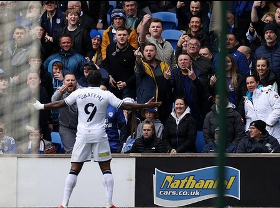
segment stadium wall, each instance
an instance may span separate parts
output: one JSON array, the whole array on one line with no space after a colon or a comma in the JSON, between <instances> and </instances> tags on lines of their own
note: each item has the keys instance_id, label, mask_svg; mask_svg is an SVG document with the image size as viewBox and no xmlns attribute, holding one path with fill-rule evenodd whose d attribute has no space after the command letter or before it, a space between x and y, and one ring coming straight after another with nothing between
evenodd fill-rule
<instances>
[{"instance_id":1,"label":"stadium wall","mask_svg":"<svg viewBox=\"0 0 280 208\"><path fill-rule=\"evenodd\" d=\"M70 155L40 155L36 157L32 155L0 155L0 207L57 207L61 202L63 194L64 183L70 167ZM174 156L167 154L137 154L123 155L115 154L111 163L115 181L114 193L113 200L115 204L121 207L154 207L153 186L153 177L155 173L155 169L171 173L180 173L208 167L215 166L216 155L208 154L181 154ZM226 165L240 170L240 200L226 196L226 204L232 206L265 207L279 207L280 201L280 154L229 154L226 160ZM93 162L85 163L78 179L77 184L72 194L69 205L72 207L103 207L105 204L105 195L103 186L101 180L102 176L98 164ZM215 205L215 198L194 203L190 206L196 207L211 206Z\"/></svg>"}]
</instances>

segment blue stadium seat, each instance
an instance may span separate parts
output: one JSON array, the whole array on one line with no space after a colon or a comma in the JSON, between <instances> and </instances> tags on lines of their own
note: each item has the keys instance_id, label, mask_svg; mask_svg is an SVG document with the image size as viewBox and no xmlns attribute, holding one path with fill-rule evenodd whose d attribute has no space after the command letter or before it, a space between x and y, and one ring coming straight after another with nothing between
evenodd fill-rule
<instances>
[{"instance_id":1,"label":"blue stadium seat","mask_svg":"<svg viewBox=\"0 0 280 208\"><path fill-rule=\"evenodd\" d=\"M111 16L112 10L116 8L117 6L117 1L109 1L109 5L107 15L107 22L109 27L111 24Z\"/></svg>"},{"instance_id":2,"label":"blue stadium seat","mask_svg":"<svg viewBox=\"0 0 280 208\"><path fill-rule=\"evenodd\" d=\"M176 15L176 13L172 12L156 12L152 13L152 15L153 18L158 18L162 20L163 22L163 28L164 30L171 29L176 29L178 25L178 21Z\"/></svg>"},{"instance_id":3,"label":"blue stadium seat","mask_svg":"<svg viewBox=\"0 0 280 208\"><path fill-rule=\"evenodd\" d=\"M64 153L63 144L61 140L60 134L57 132L51 132L52 143L55 144L56 149L56 153L61 154L63 154Z\"/></svg>"},{"instance_id":4,"label":"blue stadium seat","mask_svg":"<svg viewBox=\"0 0 280 208\"><path fill-rule=\"evenodd\" d=\"M206 143L204 139L203 132L201 131L197 131L196 143L196 148L198 153L201 153L203 148L203 147Z\"/></svg>"},{"instance_id":5,"label":"blue stadium seat","mask_svg":"<svg viewBox=\"0 0 280 208\"><path fill-rule=\"evenodd\" d=\"M173 47L174 51L175 49L176 51L177 43L179 39L182 34L182 31L174 29L170 29L168 30L164 30L162 34L162 37L168 41L170 42Z\"/></svg>"}]
</instances>

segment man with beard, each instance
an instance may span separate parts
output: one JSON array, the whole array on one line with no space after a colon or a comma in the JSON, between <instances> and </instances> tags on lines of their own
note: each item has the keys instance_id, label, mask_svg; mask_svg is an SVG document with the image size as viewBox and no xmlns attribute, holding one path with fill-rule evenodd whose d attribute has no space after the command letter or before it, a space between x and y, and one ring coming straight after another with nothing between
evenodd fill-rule
<instances>
[{"instance_id":1,"label":"man with beard","mask_svg":"<svg viewBox=\"0 0 280 208\"><path fill-rule=\"evenodd\" d=\"M136 83L137 103L146 103L150 97L154 97L155 101L162 101L162 105L158 108L159 118L164 125L165 123L171 112L172 108L172 97L171 99L172 94L170 85L169 80L171 76L171 72L170 67L166 62L156 59L157 49L156 45L152 43L145 44L143 55L140 51L140 48L137 49L134 54L136 57L135 69L136 79Z\"/></svg>"},{"instance_id":2,"label":"man with beard","mask_svg":"<svg viewBox=\"0 0 280 208\"><path fill-rule=\"evenodd\" d=\"M273 71L277 74L279 81L280 79L280 44L277 38L278 34L278 32L277 27L273 24L268 24L264 27L263 34L264 32L265 43L264 43L256 49L253 60L253 64L252 69L256 69L255 65L258 58L263 57L267 58L269 62L270 68Z\"/></svg>"},{"instance_id":3,"label":"man with beard","mask_svg":"<svg viewBox=\"0 0 280 208\"><path fill-rule=\"evenodd\" d=\"M59 110L59 131L65 152L65 154L71 154L73 149L74 144L76 140L77 127L78 123L78 115L77 108L76 104L74 104L70 106L66 106L60 109ZM72 73L67 73L64 78L63 85L59 88L57 90L52 97L52 102L55 101L62 100L67 97L74 91L79 88L75 75Z\"/></svg>"}]
</instances>

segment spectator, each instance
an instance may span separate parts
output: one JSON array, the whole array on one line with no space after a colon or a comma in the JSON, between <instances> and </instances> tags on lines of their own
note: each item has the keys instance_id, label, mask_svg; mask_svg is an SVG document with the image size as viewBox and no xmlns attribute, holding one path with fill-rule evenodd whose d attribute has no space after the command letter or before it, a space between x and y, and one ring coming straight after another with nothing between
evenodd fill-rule
<instances>
[{"instance_id":1,"label":"spectator","mask_svg":"<svg viewBox=\"0 0 280 208\"><path fill-rule=\"evenodd\" d=\"M43 6L45 11L42 15L41 18L41 25L44 29L46 33L45 36L45 41L53 42L53 41L58 39L58 29L66 24L66 17L64 12L58 8L57 3L57 1L43 1Z\"/></svg>"},{"instance_id":2,"label":"spectator","mask_svg":"<svg viewBox=\"0 0 280 208\"><path fill-rule=\"evenodd\" d=\"M279 80L276 74L271 69L270 71L269 64L270 66L268 59L263 57L261 57L257 59L256 66L256 74L259 81L260 79L260 84L265 87L269 85L272 85L272 90L273 90L279 94L280 91L279 88L280 87Z\"/></svg>"},{"instance_id":3,"label":"spectator","mask_svg":"<svg viewBox=\"0 0 280 208\"><path fill-rule=\"evenodd\" d=\"M56 52L54 51L58 49L55 47L54 43L49 40L47 36L46 38L46 33L43 27L42 26L33 24L31 28L29 33L31 37L30 36L32 43L32 48L35 48L36 50L40 50L41 56L42 61L44 62L48 57L54 53Z\"/></svg>"},{"instance_id":4,"label":"spectator","mask_svg":"<svg viewBox=\"0 0 280 208\"><path fill-rule=\"evenodd\" d=\"M175 14L176 10L176 5L177 1L149 1L149 8L151 12L152 13L157 12L161 12L165 11L170 12L174 12Z\"/></svg>"},{"instance_id":5,"label":"spectator","mask_svg":"<svg viewBox=\"0 0 280 208\"><path fill-rule=\"evenodd\" d=\"M10 127L12 126L13 118L13 102L14 98L12 96L11 87L9 81L10 77L9 77L3 72L4 73L0 73L0 107L0 117L3 122ZM10 132L11 131L7 132L10 133ZM12 130L11 128L10 130Z\"/></svg>"},{"instance_id":6,"label":"spectator","mask_svg":"<svg viewBox=\"0 0 280 208\"><path fill-rule=\"evenodd\" d=\"M79 23L80 27L84 28L87 32L88 34L92 29L96 29L96 22L94 22L94 20L84 12L82 10L82 6L81 1L68 1L68 9L77 9L79 12L80 17L79 20L80 20Z\"/></svg>"},{"instance_id":7,"label":"spectator","mask_svg":"<svg viewBox=\"0 0 280 208\"><path fill-rule=\"evenodd\" d=\"M247 92L244 103L246 123L245 130L246 132L249 128L250 123L256 120L263 120L266 124L266 129L271 136L275 137L280 144L280 127L279 123L280 113L280 99L278 93L272 90L272 85L265 87L259 84L259 81L255 75L251 75L246 78L246 83L248 91Z\"/></svg>"},{"instance_id":8,"label":"spectator","mask_svg":"<svg viewBox=\"0 0 280 208\"><path fill-rule=\"evenodd\" d=\"M85 62L83 68L83 73L84 73L82 77L78 80L78 84L82 87L88 87L87 79L88 75L91 70L97 70L101 73L102 77L102 81L100 87L101 89L106 90L108 89L109 83L109 75L108 73L105 69L101 68L100 68L94 64L90 62Z\"/></svg>"},{"instance_id":9,"label":"spectator","mask_svg":"<svg viewBox=\"0 0 280 208\"><path fill-rule=\"evenodd\" d=\"M199 55L202 56L203 56L210 59L212 61L213 56L211 51L209 47L204 47L206 46L202 47L201 47L199 51Z\"/></svg>"},{"instance_id":10,"label":"spectator","mask_svg":"<svg viewBox=\"0 0 280 208\"><path fill-rule=\"evenodd\" d=\"M83 12L83 13L87 15L93 19L94 23L96 23L96 29L98 30L103 29L107 29L108 27L107 19L107 15L109 7L109 1L81 1L81 8Z\"/></svg>"},{"instance_id":11,"label":"spectator","mask_svg":"<svg viewBox=\"0 0 280 208\"><path fill-rule=\"evenodd\" d=\"M201 20L201 18L196 16L194 16L190 18L189 26L188 30L186 30L185 34L189 36L189 38L195 38L199 40L201 47L210 47L210 41L208 33L209 32L205 32L202 27L203 27Z\"/></svg>"},{"instance_id":12,"label":"spectator","mask_svg":"<svg viewBox=\"0 0 280 208\"><path fill-rule=\"evenodd\" d=\"M111 152L114 153L120 153L124 142L126 140L124 139L126 132L126 122L123 111L124 110L116 108L109 104L106 110L105 127L109 142Z\"/></svg>"},{"instance_id":13,"label":"spectator","mask_svg":"<svg viewBox=\"0 0 280 208\"><path fill-rule=\"evenodd\" d=\"M208 11L204 9L208 6L204 6L208 3L201 1L190 1L190 3L186 1L177 1L177 8L176 12L178 21L178 25L177 29L179 30L183 30L187 31L189 26L189 24L191 17L196 16L200 17L202 21L203 29L207 34L209 31L209 26L210 20L208 16Z\"/></svg>"},{"instance_id":14,"label":"spectator","mask_svg":"<svg viewBox=\"0 0 280 208\"><path fill-rule=\"evenodd\" d=\"M112 23L103 33L103 39L101 48L102 52L102 59L104 60L106 57L106 50L108 45L112 43L116 43L117 41L116 36L116 32L119 27L124 27L127 29L128 33L128 44L135 48L138 48L138 36L135 29L132 28L126 24L126 19L124 11L121 9L114 9L111 15Z\"/></svg>"},{"instance_id":15,"label":"spectator","mask_svg":"<svg viewBox=\"0 0 280 208\"><path fill-rule=\"evenodd\" d=\"M211 142L207 144L205 144L202 150L202 153L218 153L219 149L219 127L217 127L214 132L214 141ZM237 144L234 144L230 143L226 145L228 146L227 147L225 151L227 153L235 153L237 148Z\"/></svg>"},{"instance_id":16,"label":"spectator","mask_svg":"<svg viewBox=\"0 0 280 208\"><path fill-rule=\"evenodd\" d=\"M100 87L101 89L106 90L108 89L109 81L109 75L108 73L105 69L101 68L100 68L94 64L90 62L85 62L83 68L83 73L84 73L82 77L78 80L78 84L82 87L88 87L87 79L89 72L93 70L97 70L101 73L102 77L102 81Z\"/></svg>"},{"instance_id":17,"label":"spectator","mask_svg":"<svg viewBox=\"0 0 280 208\"><path fill-rule=\"evenodd\" d=\"M144 48L144 56L140 51L140 47L135 51L136 61L135 71L136 77L137 103L146 103L152 96L157 101L162 101L162 104L158 110L159 118L162 121L163 125L171 113L172 107L171 88L169 84L169 80L171 76L171 71L169 66L166 62L156 59L157 50L155 45L152 43L148 43Z\"/></svg>"},{"instance_id":18,"label":"spectator","mask_svg":"<svg viewBox=\"0 0 280 208\"><path fill-rule=\"evenodd\" d=\"M252 51L250 47L242 45L243 46L239 46L237 50L241 52L245 55L249 65L250 73L251 74L253 70L252 69Z\"/></svg>"},{"instance_id":19,"label":"spectator","mask_svg":"<svg viewBox=\"0 0 280 208\"><path fill-rule=\"evenodd\" d=\"M54 92L56 92L58 88L60 88L63 84L64 78L63 65L60 60L56 59L54 59L49 63L48 70L49 74L51 74L53 88L53 92ZM52 110L53 122L53 131L58 132L59 132L59 112L57 109L53 109L55 110ZM52 94L50 97L54 96L53 95L53 93Z\"/></svg>"},{"instance_id":20,"label":"spectator","mask_svg":"<svg viewBox=\"0 0 280 208\"><path fill-rule=\"evenodd\" d=\"M132 146L136 139L137 127L140 123L141 121L137 116L137 111L135 110L123 110L124 115L125 117L127 130L125 135L124 137L124 141L126 141L122 144L123 146L121 153L129 152L132 147ZM124 102L135 103L136 103L134 99L128 97L124 99L123 98Z\"/></svg>"},{"instance_id":21,"label":"spectator","mask_svg":"<svg viewBox=\"0 0 280 208\"><path fill-rule=\"evenodd\" d=\"M21 20L21 25L23 21L27 21L30 22L31 26L32 24L36 24L36 25L40 23L40 20L43 13L44 12L42 3L39 1L30 1L30 3L28 5L25 17Z\"/></svg>"},{"instance_id":22,"label":"spectator","mask_svg":"<svg viewBox=\"0 0 280 208\"><path fill-rule=\"evenodd\" d=\"M90 32L91 43L92 49L88 52L86 58L87 62L91 62L97 65L98 66L100 66L102 62L102 55L101 50L102 36L96 29L92 29Z\"/></svg>"},{"instance_id":23,"label":"spectator","mask_svg":"<svg viewBox=\"0 0 280 208\"><path fill-rule=\"evenodd\" d=\"M236 110L240 113L243 118L245 118L244 111L244 104L242 101L244 95L245 97L247 91L245 77L238 73L237 72L237 66L235 61L232 55L228 54L226 56L226 69L225 67L226 73L226 78L229 102L233 104L234 105ZM217 78L214 74L210 79L210 86L211 90L210 90L213 97L215 94L215 89L217 89L216 82L217 84Z\"/></svg>"},{"instance_id":24,"label":"spectator","mask_svg":"<svg viewBox=\"0 0 280 208\"><path fill-rule=\"evenodd\" d=\"M227 144L233 143L234 144L238 144L240 140L244 135L244 123L242 118L240 114L235 110L235 106L233 105L226 99L227 106L226 107L226 115L225 115L227 122L227 137L224 139L227 139ZM203 126L203 135L206 142L207 143L213 142L214 140L214 131L218 126L218 120L220 104L220 96L216 93L215 99L215 103L212 107L210 112L205 116L205 118Z\"/></svg>"},{"instance_id":25,"label":"spectator","mask_svg":"<svg viewBox=\"0 0 280 208\"><path fill-rule=\"evenodd\" d=\"M26 78L28 73L31 72L39 73L41 82L40 81L40 86L44 87L47 91L48 97L48 103L51 99L51 95L52 96L54 92L52 76L51 75L48 71L44 70L42 66L42 59L39 51L37 50L39 49L32 48L32 49L29 54L28 65L29 63L29 70L23 76L21 73L21 80L25 79L24 80L25 83Z\"/></svg>"},{"instance_id":26,"label":"spectator","mask_svg":"<svg viewBox=\"0 0 280 208\"><path fill-rule=\"evenodd\" d=\"M77 52L85 57L90 51L92 49L90 36L88 31L82 27L79 23L80 15L80 10L76 9L77 8L73 8L71 9L67 9L65 14L67 23L62 27L58 29L58 36L64 35L67 34L71 36L72 38L73 47Z\"/></svg>"},{"instance_id":27,"label":"spectator","mask_svg":"<svg viewBox=\"0 0 280 208\"><path fill-rule=\"evenodd\" d=\"M187 106L186 99L183 97L175 99L175 105L171 115L166 122L163 134L163 141L166 149L168 153L172 154L192 152L196 152L196 148L195 143L197 132L197 127L195 119L190 115L190 108Z\"/></svg>"},{"instance_id":28,"label":"spectator","mask_svg":"<svg viewBox=\"0 0 280 208\"><path fill-rule=\"evenodd\" d=\"M6 126L4 122L0 120L0 154L12 154L16 153L16 146L15 139L7 135L7 130Z\"/></svg>"},{"instance_id":29,"label":"spectator","mask_svg":"<svg viewBox=\"0 0 280 208\"><path fill-rule=\"evenodd\" d=\"M76 104L74 104L70 106L66 106L63 108L59 109L59 132L65 152L65 154L69 154L72 153L73 147L76 140L77 127L78 123L78 113ZM57 101L62 100L70 95L71 93L80 88L78 84L74 74L72 73L67 73L64 78L63 85L59 88L57 90L52 97L52 101Z\"/></svg>"},{"instance_id":30,"label":"spectator","mask_svg":"<svg viewBox=\"0 0 280 208\"><path fill-rule=\"evenodd\" d=\"M143 121L142 129L142 133L140 138L136 139L136 140L133 144L132 148L130 152L133 153L166 153L166 151L163 143L161 139L156 136L156 132L155 127L152 121L144 120L146 121Z\"/></svg>"},{"instance_id":31,"label":"spectator","mask_svg":"<svg viewBox=\"0 0 280 208\"><path fill-rule=\"evenodd\" d=\"M33 132L37 129L40 128L43 135L44 139L51 141L51 133L53 128L52 121L52 115L51 111L47 110L41 111L40 110L39 115L31 110L30 110L26 112L27 114L27 119L25 122L26 129L28 133ZM23 90L24 95L27 95L26 100L23 105L26 105L26 103L31 103L35 101L33 100L38 100L38 98L41 103L47 103L48 101L48 95L46 89L40 85L41 80L39 76L38 72L29 72L27 78L27 88Z\"/></svg>"},{"instance_id":32,"label":"spectator","mask_svg":"<svg viewBox=\"0 0 280 208\"><path fill-rule=\"evenodd\" d=\"M125 12L126 18L126 22L129 26L137 31L137 35L139 32L140 28L139 23L140 25L142 24L141 20L142 22L143 16L147 13L140 10L138 10L138 5L137 1L123 1L122 3L124 14ZM139 29L138 27L139 25Z\"/></svg>"},{"instance_id":33,"label":"spectator","mask_svg":"<svg viewBox=\"0 0 280 208\"><path fill-rule=\"evenodd\" d=\"M246 31L246 36L249 42L249 45L252 51L253 55L254 55L255 50L262 44L265 42L263 31L264 26L269 23L274 24L275 24L275 18L273 14L264 14L260 21L256 22L251 22L249 26L247 33Z\"/></svg>"},{"instance_id":34,"label":"spectator","mask_svg":"<svg viewBox=\"0 0 280 208\"><path fill-rule=\"evenodd\" d=\"M176 57L178 57L181 52L182 54L182 45L179 45L187 41L187 48L186 46L187 51L186 51L190 56L191 57L194 68L195 68L202 71L207 77L207 78L214 74L215 73L214 70L213 65L210 59L207 58L199 55L200 47L200 42L198 39L194 38L189 39L189 37L185 37L183 34L183 37L178 40L176 51Z\"/></svg>"},{"instance_id":35,"label":"spectator","mask_svg":"<svg viewBox=\"0 0 280 208\"><path fill-rule=\"evenodd\" d=\"M173 100L177 97L186 97L186 104L190 109L191 114L197 122L197 129L202 130L203 123L206 112L206 106L208 93L207 86L208 88L207 81L207 77L202 71L197 69L193 66L191 58L189 54L181 53L178 58L178 67L172 70L171 73L170 84L172 88Z\"/></svg>"},{"instance_id":36,"label":"spectator","mask_svg":"<svg viewBox=\"0 0 280 208\"><path fill-rule=\"evenodd\" d=\"M142 108L141 115L143 119L144 117L144 121L141 122L137 127L137 131L136 138L138 138L142 136L142 128L145 121L151 121L153 124L155 128L155 132L154 132L157 138L162 139L162 137L164 126L158 118L159 116L156 108L154 109L144 108L143 110Z\"/></svg>"},{"instance_id":37,"label":"spectator","mask_svg":"<svg viewBox=\"0 0 280 208\"><path fill-rule=\"evenodd\" d=\"M1 1L0 4L0 15L1 19L0 42L0 49L1 53L2 51L7 45L9 43L15 27L18 26L18 22L15 20L17 20L16 13L12 12L8 9L8 1Z\"/></svg>"},{"instance_id":38,"label":"spectator","mask_svg":"<svg viewBox=\"0 0 280 208\"><path fill-rule=\"evenodd\" d=\"M280 146L276 138L275 138L268 133L266 129L266 124L264 121L260 120L256 120L252 122L251 122L249 126L248 133L238 144L237 153L280 153Z\"/></svg>"},{"instance_id":39,"label":"spectator","mask_svg":"<svg viewBox=\"0 0 280 208\"><path fill-rule=\"evenodd\" d=\"M253 60L253 64L252 69L256 69L255 64L256 66L256 62L259 57L264 57L268 58L270 65L270 69L275 72L279 80L280 80L280 69L279 71L280 65L280 43L277 39L278 33L276 26L272 24L268 24L264 27L263 31L266 42L264 43L256 49Z\"/></svg>"},{"instance_id":40,"label":"spectator","mask_svg":"<svg viewBox=\"0 0 280 208\"><path fill-rule=\"evenodd\" d=\"M245 55L241 52L237 50L239 43L236 38L234 34L227 34L226 41L226 47L228 51L228 53L232 55L234 57L238 70L237 72L242 75L246 77L247 76L251 73L250 72L249 64ZM220 55L218 52L214 57L213 64L216 71L218 70L219 57Z\"/></svg>"},{"instance_id":41,"label":"spectator","mask_svg":"<svg viewBox=\"0 0 280 208\"><path fill-rule=\"evenodd\" d=\"M29 141L20 145L18 148L17 153L20 154L55 154L56 152L55 145L51 142L47 140L45 140L43 136L44 136L41 132L41 131L36 129L35 131L29 132Z\"/></svg>"},{"instance_id":42,"label":"spectator","mask_svg":"<svg viewBox=\"0 0 280 208\"><path fill-rule=\"evenodd\" d=\"M106 49L106 57L103 61L101 67L104 67L108 71L109 75L109 90L119 98L122 99L126 97L130 97L134 99L136 98L136 85L135 87L136 79L134 71L135 61L134 51L137 50L131 46L128 41L129 36L128 35L128 30L123 27L118 27L116 31L116 37L117 43L111 43Z\"/></svg>"},{"instance_id":43,"label":"spectator","mask_svg":"<svg viewBox=\"0 0 280 208\"><path fill-rule=\"evenodd\" d=\"M141 28L139 32L139 44L141 48L141 51L144 51L145 44L152 43L156 46L157 55L156 53L156 58L161 61L166 62L172 69L176 67L176 62L175 57L174 50L170 42L169 42L162 38L163 29L163 25L162 20L155 18L151 18L153 17L149 14L145 14L147 15L144 15ZM151 35L152 36L148 37L146 35L148 30Z\"/></svg>"},{"instance_id":44,"label":"spectator","mask_svg":"<svg viewBox=\"0 0 280 208\"><path fill-rule=\"evenodd\" d=\"M43 64L45 70L47 70L48 64L49 64L51 60L56 59L60 60L62 62L64 69L63 67L64 72L66 70L75 74L75 76L78 80L82 75L82 71L80 70L85 62L85 58L80 54L76 52L73 48L73 44L72 39L70 35L65 34L60 37L59 42L60 49L59 52L52 55L47 58Z\"/></svg>"},{"instance_id":45,"label":"spectator","mask_svg":"<svg viewBox=\"0 0 280 208\"><path fill-rule=\"evenodd\" d=\"M24 69L26 66L28 59L29 52L31 49L31 45L27 45L27 37L28 33L24 27L20 26L19 26L14 29L13 34L13 41L5 47L1 56L0 55L1 60L2 64L1 62L2 69L6 69L11 70L11 66L15 67L13 71L4 71L9 74L8 75L12 77L12 76L20 74Z\"/></svg>"}]
</instances>

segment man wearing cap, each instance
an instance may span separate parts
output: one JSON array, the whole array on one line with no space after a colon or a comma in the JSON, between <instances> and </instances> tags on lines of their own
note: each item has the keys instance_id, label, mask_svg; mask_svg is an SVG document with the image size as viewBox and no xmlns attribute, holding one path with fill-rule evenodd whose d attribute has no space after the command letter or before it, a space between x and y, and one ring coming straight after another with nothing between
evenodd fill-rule
<instances>
[{"instance_id":1,"label":"man wearing cap","mask_svg":"<svg viewBox=\"0 0 280 208\"><path fill-rule=\"evenodd\" d=\"M244 138L242 138L238 145L237 149L237 153L280 153L280 147L279 143L276 138L275 138L269 134L266 130L266 123L261 120L257 120L252 122L251 121L248 133Z\"/></svg>"},{"instance_id":2,"label":"man wearing cap","mask_svg":"<svg viewBox=\"0 0 280 208\"><path fill-rule=\"evenodd\" d=\"M277 28L275 24L267 24L264 28L263 30L265 41L262 45L257 48L254 54L253 62L253 66L252 69L255 70L256 62L258 58L263 57L268 58L270 69L275 72L278 76L279 81L280 79L280 44L278 40L278 32Z\"/></svg>"},{"instance_id":3,"label":"man wearing cap","mask_svg":"<svg viewBox=\"0 0 280 208\"><path fill-rule=\"evenodd\" d=\"M127 29L128 33L128 44L137 49L138 47L138 36L135 29L132 28L126 24L126 17L124 11L121 9L114 9L111 14L112 24L103 32L102 51L102 59L104 60L106 57L106 52L107 46L111 43L116 43L116 37L115 39L116 32L118 27L124 27Z\"/></svg>"},{"instance_id":4,"label":"man wearing cap","mask_svg":"<svg viewBox=\"0 0 280 208\"><path fill-rule=\"evenodd\" d=\"M155 127L155 133L158 138L162 139L162 137L164 126L160 120L158 119L159 117L159 115L156 108L145 108L141 110L141 116L146 119L138 125L137 130L136 138L138 138L142 136L142 131L143 123L147 120L153 122Z\"/></svg>"}]
</instances>

